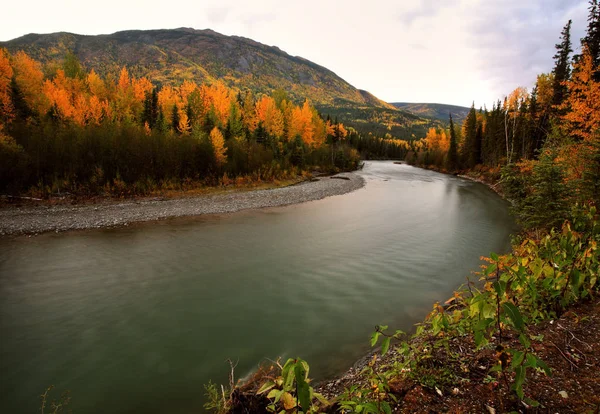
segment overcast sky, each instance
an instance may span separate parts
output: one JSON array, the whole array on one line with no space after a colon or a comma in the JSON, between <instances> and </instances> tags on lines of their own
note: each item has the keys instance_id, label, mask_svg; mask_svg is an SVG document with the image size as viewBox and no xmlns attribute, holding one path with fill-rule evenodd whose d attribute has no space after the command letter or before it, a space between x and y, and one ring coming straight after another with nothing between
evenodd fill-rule
<instances>
[{"instance_id":1,"label":"overcast sky","mask_svg":"<svg viewBox=\"0 0 600 414\"><path fill-rule=\"evenodd\" d=\"M190 27L201 29L209 28L224 34L244 36L269 45L274 45L290 54L304 57L330 69L358 88L367 90L386 101L437 102L468 106L475 100L476 106L489 105L518 86L532 87L536 74L552 70L554 46L558 41L561 29L569 19L573 20L573 41L577 48L585 30L588 0L348 0L344 1L310 0L297 1L277 0L182 0L169 2L149 0L107 0L97 3L76 0L31 0L6 2L2 7L3 18L0 27L0 40L8 40L30 33L46 33L62 31L84 34L106 34L121 30Z\"/></svg>"}]
</instances>

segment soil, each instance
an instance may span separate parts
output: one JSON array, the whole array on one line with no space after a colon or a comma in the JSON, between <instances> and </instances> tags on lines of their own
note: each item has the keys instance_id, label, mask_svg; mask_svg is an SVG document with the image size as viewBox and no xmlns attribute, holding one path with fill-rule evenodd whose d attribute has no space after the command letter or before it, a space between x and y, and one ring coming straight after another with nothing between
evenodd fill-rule
<instances>
[{"instance_id":1,"label":"soil","mask_svg":"<svg viewBox=\"0 0 600 414\"><path fill-rule=\"evenodd\" d=\"M451 384L439 384L432 387L424 386L409 379L397 378L389 382L391 391L398 399L393 412L404 413L503 413L507 412L530 413L600 413L600 300L596 299L576 304L558 319L548 321L529 327L531 335L540 336L541 340L532 344L535 354L551 368L550 377L540 370L528 373L524 388L525 396L540 403L538 408L517 399L502 380L489 373L489 369L498 363L495 349L474 350L473 338L469 336L455 338L451 341L450 350L461 355L460 363L450 362L443 350L434 355L434 362L450 371L462 380ZM369 358L376 370L382 370L398 356L397 351L392 350L384 357L376 356L365 359L341 377L319 385L318 391L333 400L347 388L355 384L365 386L365 379L358 374ZM507 341L517 347L518 339L510 336Z\"/></svg>"}]
</instances>

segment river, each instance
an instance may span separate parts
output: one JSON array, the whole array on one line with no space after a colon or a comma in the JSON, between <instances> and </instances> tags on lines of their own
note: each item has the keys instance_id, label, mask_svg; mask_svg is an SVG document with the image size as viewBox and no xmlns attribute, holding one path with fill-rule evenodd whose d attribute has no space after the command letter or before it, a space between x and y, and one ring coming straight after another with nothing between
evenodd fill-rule
<instances>
[{"instance_id":1,"label":"river","mask_svg":"<svg viewBox=\"0 0 600 414\"><path fill-rule=\"evenodd\" d=\"M229 370L228 357L237 363L236 374L242 378L267 358L300 356L311 364L311 378L325 378L341 373L369 350L369 336L377 323L407 331L425 316L434 302L446 300L480 264L479 256L509 249L509 234L517 230L505 202L484 185L392 162L367 162L361 173L367 186L353 193L291 206L247 211L226 215L178 219L118 228L0 239L0 413L32 413L39 409L39 396L49 384L56 387L55 395L70 389L74 413L202 413L203 385L210 380L226 384Z\"/></svg>"}]
</instances>

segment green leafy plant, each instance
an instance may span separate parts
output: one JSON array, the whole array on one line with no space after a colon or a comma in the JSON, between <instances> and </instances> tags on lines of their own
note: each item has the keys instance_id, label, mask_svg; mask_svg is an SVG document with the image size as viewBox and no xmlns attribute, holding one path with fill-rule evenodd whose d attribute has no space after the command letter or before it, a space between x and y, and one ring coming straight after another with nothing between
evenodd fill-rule
<instances>
[{"instance_id":1,"label":"green leafy plant","mask_svg":"<svg viewBox=\"0 0 600 414\"><path fill-rule=\"evenodd\" d=\"M294 359L290 357L282 367L277 360L277 366L281 369L281 374L274 379L266 381L257 391L257 395L266 394L266 398L270 399L270 403L266 408L271 412L292 412L315 413L319 412L319 405L329 405L329 403L321 394L314 392L314 390L309 384L310 380L308 376L309 372L309 366L307 362L299 358Z\"/></svg>"}]
</instances>

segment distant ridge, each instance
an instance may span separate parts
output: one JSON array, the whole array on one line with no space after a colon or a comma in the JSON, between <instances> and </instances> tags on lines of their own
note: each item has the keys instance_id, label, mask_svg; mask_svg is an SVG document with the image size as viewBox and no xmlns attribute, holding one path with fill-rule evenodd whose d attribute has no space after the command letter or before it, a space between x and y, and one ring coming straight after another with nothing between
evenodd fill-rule
<instances>
[{"instance_id":1,"label":"distant ridge","mask_svg":"<svg viewBox=\"0 0 600 414\"><path fill-rule=\"evenodd\" d=\"M449 119L449 115L451 112L455 122L462 123L468 114L470 108L461 106L433 103L417 103L395 102L397 103L390 103L397 108L408 112L418 116L437 120L448 123Z\"/></svg>"}]
</instances>

